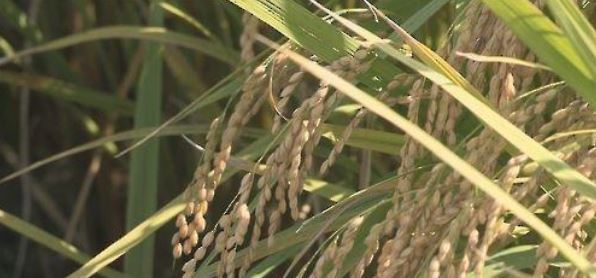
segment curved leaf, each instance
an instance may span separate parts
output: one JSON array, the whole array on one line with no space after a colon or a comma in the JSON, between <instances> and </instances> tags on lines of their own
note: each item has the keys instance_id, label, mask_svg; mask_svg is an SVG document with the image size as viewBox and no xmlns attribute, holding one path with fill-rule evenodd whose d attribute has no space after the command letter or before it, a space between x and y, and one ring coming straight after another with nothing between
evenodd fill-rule
<instances>
[{"instance_id":1,"label":"curved leaf","mask_svg":"<svg viewBox=\"0 0 596 278\"><path fill-rule=\"evenodd\" d=\"M107 143L130 140L144 137L151 133L156 129L153 127L147 127L123 132L104 137L72 148L35 162L22 169L0 179L0 184L1 184L18 177L24 174L53 162L76 154L103 146ZM187 134L206 134L209 127L208 125L176 125L166 127L154 136L167 136ZM245 129L243 135L251 137L256 137L263 134L254 129Z\"/></svg>"},{"instance_id":2,"label":"curved leaf","mask_svg":"<svg viewBox=\"0 0 596 278\"><path fill-rule=\"evenodd\" d=\"M172 31L159 27L118 26L112 26L98 28L67 36L59 39L17 52L14 54L0 59L0 65L6 64L10 61L31 55L63 48L87 42L108 39L137 39L175 45L195 50L218 59L231 65L236 65L238 61L238 55L218 43L198 38Z\"/></svg>"},{"instance_id":3,"label":"curved leaf","mask_svg":"<svg viewBox=\"0 0 596 278\"><path fill-rule=\"evenodd\" d=\"M7 71L0 71L0 82L6 83L13 86L24 87L45 93L53 97L64 100L73 102L107 111L115 111L130 116L134 112L134 107L132 103L128 101L120 99L107 93L87 88L52 78L38 75L23 73L19 73Z\"/></svg>"},{"instance_id":4,"label":"curved leaf","mask_svg":"<svg viewBox=\"0 0 596 278\"><path fill-rule=\"evenodd\" d=\"M0 210L0 224L1 224L23 235L40 244L76 262L83 264L89 261L90 257L77 249L76 247L44 231L13 215L2 210ZM106 277L126 277L125 275L110 268L105 268L98 273Z\"/></svg>"}]
</instances>

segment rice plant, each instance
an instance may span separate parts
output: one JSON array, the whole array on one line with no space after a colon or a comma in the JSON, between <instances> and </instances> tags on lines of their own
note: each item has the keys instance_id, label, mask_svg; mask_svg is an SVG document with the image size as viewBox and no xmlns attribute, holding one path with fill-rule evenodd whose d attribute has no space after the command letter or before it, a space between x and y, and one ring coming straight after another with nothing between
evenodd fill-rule
<instances>
[{"instance_id":1,"label":"rice plant","mask_svg":"<svg viewBox=\"0 0 596 278\"><path fill-rule=\"evenodd\" d=\"M595 6L592 1L570 0L340 0L86 1L0 1L0 67L2 131L0 181L0 224L11 231L1 229L0 276L144 277L596 277L596 112L596 55Z\"/></svg>"}]
</instances>

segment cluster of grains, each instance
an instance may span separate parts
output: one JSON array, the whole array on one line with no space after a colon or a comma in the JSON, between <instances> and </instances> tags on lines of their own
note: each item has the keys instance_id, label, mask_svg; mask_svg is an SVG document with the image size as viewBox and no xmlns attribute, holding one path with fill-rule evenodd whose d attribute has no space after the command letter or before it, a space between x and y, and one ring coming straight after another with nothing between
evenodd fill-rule
<instances>
[{"instance_id":1,"label":"cluster of grains","mask_svg":"<svg viewBox=\"0 0 596 278\"><path fill-rule=\"evenodd\" d=\"M334 257L335 257L337 250L337 238L334 238L331 243L327 246L321 255L318 259L311 274L311 278L316 278L325 277L324 274L324 268L327 263L332 262Z\"/></svg>"},{"instance_id":2,"label":"cluster of grains","mask_svg":"<svg viewBox=\"0 0 596 278\"><path fill-rule=\"evenodd\" d=\"M242 263L238 275L244 277L254 258L254 249L261 237L261 233L268 215L268 234L270 243L275 232L280 229L282 216L289 210L293 219L298 219L303 212L298 206L298 198L302 190L305 174L312 166L312 154L321 136L320 126L338 101L336 93L325 83L320 83L318 88L293 113L288 125L287 134L283 136L279 145L267 158L265 170L261 172L256 183L258 188L257 203L253 219L247 206L254 182L254 173L249 173L244 176L239 191L239 196L230 212L226 212L209 232L201 236L206 229L205 214L231 158L232 146L239 132L258 111L268 94L268 90L281 91L280 109L285 107L292 93L305 77L301 70L288 66L288 58L281 54L273 58L269 64L272 68L269 75L265 64L256 68L245 82L242 93L221 133L221 138L217 137L221 121L220 117L214 121L208 135L204 155L186 194L188 201L186 210L177 217L176 225L178 229L172 240L174 258L179 258L184 254L189 255L197 247L193 257L182 266L185 277L192 276L198 263L205 258L208 250L220 259L217 268L217 276L236 276L236 248L244 244L251 220L255 219L249 245L249 252ZM332 71L348 80L354 80L359 73L365 71L369 65L364 60L367 56L366 50L359 50L352 56L342 58L327 66ZM348 244L348 236L342 243ZM272 73L276 74L274 81Z\"/></svg>"},{"instance_id":3,"label":"cluster of grains","mask_svg":"<svg viewBox=\"0 0 596 278\"><path fill-rule=\"evenodd\" d=\"M235 266L236 248L244 243L245 236L247 232L250 221L250 213L246 203L238 203L233 213L224 215L220 218L219 225L223 230L216 236L215 254L220 254L220 262L217 269L217 276L221 278L224 274L228 277L235 277Z\"/></svg>"},{"instance_id":4,"label":"cluster of grains","mask_svg":"<svg viewBox=\"0 0 596 278\"><path fill-rule=\"evenodd\" d=\"M215 193L214 188L208 186L208 179L210 164L216 144L216 134L222 118L216 118L212 123L209 130L203 156L203 161L197 168L195 172L193 181L185 193L185 197L189 200L183 213L178 215L176 219L176 226L179 230L172 236L173 254L174 258L179 258L183 253L187 255L191 253L193 248L199 243L199 234L205 231L206 225L205 215L208 209L208 205L213 199Z\"/></svg>"},{"instance_id":5,"label":"cluster of grains","mask_svg":"<svg viewBox=\"0 0 596 278\"><path fill-rule=\"evenodd\" d=\"M319 172L321 176L325 175L329 169L335 162L337 158L341 153L347 141L350 137L356 127L357 128L362 121L368 114L368 110L364 108L360 108L344 130L341 136L334 145L333 149L326 159L321 165ZM390 97L390 92L395 91L400 86L406 86L409 82L407 75L402 74L397 76L387 84L387 88L378 95L379 100L391 106L392 106L398 103L403 104L409 102L407 98L405 100L400 98L389 99Z\"/></svg>"},{"instance_id":6,"label":"cluster of grains","mask_svg":"<svg viewBox=\"0 0 596 278\"><path fill-rule=\"evenodd\" d=\"M225 276L230 277L235 277L235 266L236 248L244 243L251 217L247 203L253 181L253 173L248 173L243 177L240 188L240 198L230 213L222 215L214 229L208 232L203 238L200 247L196 249L194 256L183 265L182 270L187 277L192 277L197 263L204 259L211 244L215 243L212 254L216 255L220 254L220 261L217 267L217 276L221 277Z\"/></svg>"},{"instance_id":7,"label":"cluster of grains","mask_svg":"<svg viewBox=\"0 0 596 278\"><path fill-rule=\"evenodd\" d=\"M253 47L255 39L255 35L258 33L259 25L259 19L247 12L245 12L242 17L242 21L244 29L240 37L239 43L241 48L241 60L246 62L252 59L255 55Z\"/></svg>"},{"instance_id":8,"label":"cluster of grains","mask_svg":"<svg viewBox=\"0 0 596 278\"><path fill-rule=\"evenodd\" d=\"M596 212L596 201L581 197L576 191L564 186L556 191L556 206L549 215L549 217L555 219L551 227L560 234L569 244L578 249L584 248L583 243L586 239L587 234L582 232L583 227L593 220ZM546 242L543 242L536 251L536 255L539 259L534 272L534 276L541 276L545 274L549 267L549 261L555 258L557 254L557 249ZM596 148L592 148L577 158L581 162L577 167L582 174L589 178L594 179L596 170ZM569 274L578 275L574 271L560 268L560 276L565 277Z\"/></svg>"},{"instance_id":9,"label":"cluster of grains","mask_svg":"<svg viewBox=\"0 0 596 278\"><path fill-rule=\"evenodd\" d=\"M275 243L275 233L281 229L283 219L288 213L294 221L305 217L299 203L306 175L315 167L313 155L322 135L321 127L342 97L326 83L309 84L304 71L292 65L285 55L277 53L271 60L255 69L244 84L243 91L219 137L221 118L214 120L208 134L203 159L187 192L188 206L176 219L177 230L172 239L174 258L190 254L196 247L195 255L182 266L185 277L192 277L198 262L204 259L208 250L219 257L216 276L243 277L256 259L256 249L265 232L269 246ZM375 273L380 277L465 277L471 272L482 278L490 250L497 244L504 245L513 241L512 232L522 221L509 215L499 202L474 190L474 185L441 162L428 171L414 173L421 160L429 160L430 155L412 138L408 138L400 151L400 164L391 206L382 221L372 226L365 239L366 250L353 269L349 270L350 277L362 277L371 265L376 266ZM486 98L501 115L552 150L562 159L592 180L596 177L596 149L589 137L552 137L561 132L596 128L596 115L586 103L556 89L546 90L522 99L517 92L528 92L536 81L542 84L554 81L554 77L536 69L501 63L490 64L467 60L456 55L456 51L476 53L493 56L501 55L531 61L536 59L492 12L478 0L472 0L468 7L455 43L445 45L438 52L474 86L486 94ZM524 155L508 156L507 142L493 130L485 128L459 139L456 124L462 113L462 107L438 86L413 75L397 75L376 97L389 105L402 104L407 106L407 119L424 127L427 132L460 152L465 160L487 176L494 177L500 186L531 211L546 210L550 201L553 205L548 217L553 218L553 229L575 248L584 251L589 259L596 260L596 243L586 244L588 237L584 231L596 213L596 203L564 185L558 186L551 192L545 192L542 186L551 180L550 176ZM279 144L268 154L262 172L246 174L242 179L237 198L210 231L201 236L206 230L205 214L231 158L232 146L240 131L257 112L268 97L279 97L271 103L277 114L273 121L272 132L281 134ZM340 234L332 239L318 258L312 272L311 277L335 277L343 275L344 262L352 248L364 217L360 216L349 222ZM348 81L352 81L369 68L368 51L359 49L354 55L340 58L325 67ZM360 108L319 168L320 175L325 175L334 164L352 133L366 117L368 110ZM253 40L258 28L258 20L246 13L243 18L245 28L240 41L243 61L254 57ZM538 260L534 270L535 277L545 275L558 250L544 241L536 251ZM391 93L402 87L409 88L406 97L392 98ZM256 203L252 216L248 204L252 191L256 192ZM301 98L299 106L288 113L290 100L294 97ZM241 262L236 259L238 247L247 247L247 253ZM573 277L578 274L573 270L560 268L560 275ZM509 158L503 167L503 158Z\"/></svg>"},{"instance_id":10,"label":"cluster of grains","mask_svg":"<svg viewBox=\"0 0 596 278\"><path fill-rule=\"evenodd\" d=\"M224 130L221 139L219 151L213 161L213 169L210 173L209 180L211 186L216 186L220 183L222 175L226 168L231 156L233 142L236 139L241 128L245 126L251 118L255 115L262 104L263 97L267 82L266 73L266 67L262 65L255 69L244 85L243 92L239 100L236 104Z\"/></svg>"},{"instance_id":11,"label":"cluster of grains","mask_svg":"<svg viewBox=\"0 0 596 278\"><path fill-rule=\"evenodd\" d=\"M378 252L376 274L381 277L404 277L425 273L431 277L462 277L472 270L481 277L491 244L511 239L511 230L520 223L518 219L506 220L505 211L499 203L488 197L475 195L472 184L440 163L431 170L418 176L408 175L416 165L416 160L424 156L424 152L415 142L408 140L401 150L401 163L393 201L394 207L389 210L385 220L374 226L366 240L367 250L352 273L352 277L361 277ZM530 101L519 101L515 99L518 91L528 91L539 74L535 69L523 68L505 64L489 64L463 60L450 51L445 59L462 72L472 85L488 92L487 98L505 117L540 141L558 132L583 129L593 127L593 112L582 102L557 98L558 91L551 90L539 94ZM502 55L531 61L535 59L499 20L477 1L472 1L466 14L466 20L453 47L460 52L474 52L486 55ZM427 95L429 99L422 124L427 132L453 146L458 142L455 133L455 123L461 113L459 105L447 94L434 85L426 89L422 79L413 82L409 95L408 119L418 123L421 94ZM526 203L533 211L543 207L547 203L549 194L540 192L540 186L547 178L544 171L535 169L530 172L524 170L529 164L526 156L512 157L500 174L499 184L521 202ZM495 176L499 171L498 160L505 151L506 142L490 129L485 129L465 142L465 159L488 176ZM582 229L593 215L593 205L585 200L578 203L570 213L551 215L561 223L557 231L575 247L581 249L582 245L578 239ZM557 253L545 243L539 250L538 256L542 258L536 270L537 274L543 274L549 262ZM573 156L580 156L589 152L583 149L564 152L559 156L573 165ZM541 117L552 102L563 108L554 113L549 122ZM570 140L556 139L550 146L563 151ZM467 240L464 250L456 254L454 246L461 237ZM594 169L594 163L579 164L578 169ZM525 182L516 182L521 172L529 176ZM445 55L452 46L447 46L438 52ZM551 77L541 74L542 81L552 81ZM408 194L412 190L419 190L414 194ZM560 198L558 205L565 202Z\"/></svg>"},{"instance_id":12,"label":"cluster of grains","mask_svg":"<svg viewBox=\"0 0 596 278\"><path fill-rule=\"evenodd\" d=\"M319 129L320 125L328 116L334 107L339 101L342 95L335 92L331 93L327 99L321 99L311 113L308 130L312 130L312 140L309 140L305 146L304 163L306 169L311 169L313 165L313 153L321 138L321 129ZM368 70L369 64L364 60L367 58L368 54L367 50L362 49L355 52L353 57L351 56L342 57L331 65L331 70L333 71L339 76L348 81L354 81L359 74Z\"/></svg>"},{"instance_id":13,"label":"cluster of grains","mask_svg":"<svg viewBox=\"0 0 596 278\"><path fill-rule=\"evenodd\" d=\"M365 270L371 263L380 246L380 240L383 235L388 235L393 229L396 224L404 227L410 224L411 220L408 211L404 211L403 217L399 218L400 208L396 206L387 213L386 220L373 226L365 241L367 249L355 268L351 273L351 277L360 277L364 274ZM408 138L400 153L402 160L401 166L398 172L402 174L412 170L415 166L415 157L418 155L420 148L414 141ZM414 122L418 122L418 111L420 104L419 100L423 89L423 80L418 80L413 83L408 95L411 100L408 105L408 112L407 117ZM411 175L403 175L397 182L396 189L393 199L396 204L402 196L409 197L403 194L410 190L413 180ZM385 247L391 248L394 246L401 247L405 242L400 241L388 240L384 246L383 251L379 257L379 267L388 267L381 262L391 262L391 258L386 256L390 253ZM407 236L406 229L399 229L399 236ZM398 261L395 265L400 265Z\"/></svg>"},{"instance_id":14,"label":"cluster of grains","mask_svg":"<svg viewBox=\"0 0 596 278\"><path fill-rule=\"evenodd\" d=\"M549 216L554 218L553 229L557 232L573 246L579 250L584 248L582 242L585 238L578 238L583 228L593 217L594 202L577 197L575 192L561 185L552 193L557 196L555 200L556 206ZM539 185L543 183L546 178L544 171L538 169L532 164L523 165L526 159L520 160L510 159L509 167L505 173L502 184L505 189L511 192L516 199L527 203L530 211L534 211L544 208L550 198L551 192L541 192ZM488 247L499 239L503 241L510 241L510 235L515 227L521 223L517 218L505 225L505 211L496 202L491 201L489 206L484 208L484 214L489 216L485 229L484 239L481 246L481 256L477 262L475 271L481 274ZM557 140L549 146L556 149L559 157L576 168L587 177L593 179L594 163L594 150L587 148L589 144L581 143L579 148L568 146L576 146L577 142L572 137L561 140ZM596 127L592 121L596 113L586 111L582 113L585 117L581 119L575 119L571 121L566 121L565 111L571 111L585 106L577 101L573 101L565 107L555 112L550 121L543 125L550 126L553 121L557 123L556 128L547 128L548 132L556 132L572 130L578 127ZM537 255L540 259L535 268L535 276L541 276L548 268L548 261L556 257L556 250L544 242L537 251ZM531 177L511 190L514 176L521 172ZM536 128L535 139L544 138L546 129ZM543 106L539 102L535 107ZM512 169L512 164L519 164ZM505 178L508 174L512 177Z\"/></svg>"},{"instance_id":15,"label":"cluster of grains","mask_svg":"<svg viewBox=\"0 0 596 278\"><path fill-rule=\"evenodd\" d=\"M245 274L254 259L254 251L260 239L266 220L268 221L267 233L269 245L275 241L273 236L281 227L282 218L288 210L295 221L300 218L301 212L298 201L302 190L306 173L311 168L309 160L321 135L320 127L337 100L328 84L322 82L312 95L303 101L301 105L293 111L284 135L278 147L267 157L265 170L256 182L259 193L254 214L255 223L251 235L249 250L240 270L240 274ZM326 67L346 79L352 80L361 72L366 70L367 64L363 60L366 56L366 51L360 50L353 56L341 58ZM291 74L286 87L281 86L281 91L291 92L302 77L303 73L298 71Z\"/></svg>"},{"instance_id":16,"label":"cluster of grains","mask_svg":"<svg viewBox=\"0 0 596 278\"><path fill-rule=\"evenodd\" d=\"M185 197L188 201L184 212L176 217L176 226L179 230L172 236L173 258L179 258L183 255L190 255L196 247L194 256L185 263L182 268L185 277L192 277L197 263L205 257L208 250L215 241L220 242L225 235L231 235L234 239L234 244L230 243L230 248L222 248L217 244L216 250L225 251L225 256L221 255L223 260L233 261L234 251L237 244L241 244L248 228L250 217L246 204L248 197L243 193L240 199L244 203L237 203L234 209L233 216L224 215L213 229L201 236L206 231L207 225L205 217L210 203L213 199L218 185L229 160L233 142L241 128L248 123L248 120L258 112L258 108L262 103L266 82L265 66L261 65L254 70L245 82L239 102L235 106L233 111L219 139L223 119L219 117L214 120L210 126L202 159L195 172L193 179L185 193ZM248 174L243 180L241 188L250 193L250 188L247 184L251 181L252 174ZM220 142L219 152L216 151L218 142ZM221 232L216 233L218 225L221 229ZM237 228L232 231L232 225Z\"/></svg>"},{"instance_id":17,"label":"cluster of grains","mask_svg":"<svg viewBox=\"0 0 596 278\"><path fill-rule=\"evenodd\" d=\"M337 251L333 260L333 266L332 270L327 274L332 277L337 277L341 271L346 271L343 267L343 262L346 258L353 247L355 238L364 218L361 216L356 218L349 222L347 229L342 235L341 242L339 243Z\"/></svg>"},{"instance_id":18,"label":"cluster of grains","mask_svg":"<svg viewBox=\"0 0 596 278\"><path fill-rule=\"evenodd\" d=\"M304 80L305 73L300 69L298 69L289 75L290 76L287 81L279 86L279 100L274 108L277 114L275 115L274 120L272 127L272 133L274 134L278 132L282 124L282 118L287 109L288 103L290 101L291 97L297 90Z\"/></svg>"},{"instance_id":19,"label":"cluster of grains","mask_svg":"<svg viewBox=\"0 0 596 278\"><path fill-rule=\"evenodd\" d=\"M346 269L342 267L344 261L349 253L352 249L356 235L365 217L359 216L349 222L345 230L341 235L341 239L340 241L335 238L325 249L315 264L311 277L317 278L318 277L341 277ZM329 271L325 274L325 266L329 266Z\"/></svg>"}]
</instances>

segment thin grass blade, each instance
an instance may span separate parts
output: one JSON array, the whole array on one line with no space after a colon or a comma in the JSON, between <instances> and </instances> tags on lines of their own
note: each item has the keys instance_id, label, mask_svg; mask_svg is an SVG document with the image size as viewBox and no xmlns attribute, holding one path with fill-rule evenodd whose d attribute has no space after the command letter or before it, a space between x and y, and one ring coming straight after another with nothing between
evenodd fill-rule
<instances>
[{"instance_id":1,"label":"thin grass blade","mask_svg":"<svg viewBox=\"0 0 596 278\"><path fill-rule=\"evenodd\" d=\"M354 128L351 135L346 142L346 145L367 150L370 150L382 153L397 155L401 147L405 141L404 137L394 133L362 128ZM327 138L335 143L342 137L345 127L337 125L325 124L322 127L322 136Z\"/></svg>"},{"instance_id":2,"label":"thin grass blade","mask_svg":"<svg viewBox=\"0 0 596 278\"><path fill-rule=\"evenodd\" d=\"M84 87L57 79L38 75L23 73L19 73L8 71L0 71L0 82L8 84L12 86L29 88L34 91L42 92L57 99L68 101L99 109L110 112L114 111L130 117L134 111L134 105L129 101L120 99L110 94L89 88Z\"/></svg>"},{"instance_id":3,"label":"thin grass blade","mask_svg":"<svg viewBox=\"0 0 596 278\"><path fill-rule=\"evenodd\" d=\"M456 54L467 59L479 62L492 63L504 63L513 65L517 65L531 68L540 69L549 71L553 70L548 67L538 63L534 63L510 57L498 56L491 56L481 55L473 53L466 53L457 51Z\"/></svg>"},{"instance_id":4,"label":"thin grass blade","mask_svg":"<svg viewBox=\"0 0 596 278\"><path fill-rule=\"evenodd\" d=\"M136 150L132 154L130 162L127 202L126 224L127 230L131 230L145 219L154 213L157 207L157 190L159 182L159 166L160 162L159 151L159 139L155 138ZM155 43L148 43L144 56L144 63L140 75L138 86L134 122L135 128L139 128L158 125L161 119L162 99L162 80L163 62L162 57L165 46ZM124 268L126 273L138 277L153 277L154 236L150 235L135 248L130 250L126 255ZM163 25L163 10L157 6L160 1L156 0L151 3L149 21L150 25L159 26Z\"/></svg>"},{"instance_id":5,"label":"thin grass blade","mask_svg":"<svg viewBox=\"0 0 596 278\"><path fill-rule=\"evenodd\" d=\"M219 44L208 40L198 38L168 30L162 27L115 26L102 27L71 35L42 44L34 47L19 51L13 55L0 58L0 65L19 59L25 56L56 50L87 42L109 39L134 39L157 42L179 46L198 51L232 65L236 64L238 60L238 54Z\"/></svg>"},{"instance_id":6,"label":"thin grass blade","mask_svg":"<svg viewBox=\"0 0 596 278\"><path fill-rule=\"evenodd\" d=\"M590 69L592 78L596 78L596 31L575 3L571 0L547 0L546 3L557 21L571 41L573 46L580 55Z\"/></svg>"},{"instance_id":7,"label":"thin grass blade","mask_svg":"<svg viewBox=\"0 0 596 278\"><path fill-rule=\"evenodd\" d=\"M76 248L76 247L61 239L50 234L23 220L18 217L4 211L0 209L0 224L1 224L18 233L25 236L43 246L58 253L63 256L81 264L84 264L89 261L90 257ZM109 278L128 277L123 274L110 268L105 268L98 273Z\"/></svg>"},{"instance_id":8,"label":"thin grass blade","mask_svg":"<svg viewBox=\"0 0 596 278\"><path fill-rule=\"evenodd\" d=\"M184 209L186 203L181 195L171 201L163 208L151 216L146 218L145 220L121 238L109 246L86 263L80 268L68 276L70 278L89 277L101 270L115 260L129 251L130 249L139 244L145 239L151 235L162 226L167 223Z\"/></svg>"}]
</instances>

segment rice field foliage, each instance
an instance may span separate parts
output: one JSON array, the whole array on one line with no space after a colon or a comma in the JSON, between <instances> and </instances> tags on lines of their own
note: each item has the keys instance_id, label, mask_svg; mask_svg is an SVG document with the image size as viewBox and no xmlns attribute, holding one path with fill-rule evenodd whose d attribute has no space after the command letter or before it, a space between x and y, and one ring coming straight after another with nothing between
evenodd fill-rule
<instances>
[{"instance_id":1,"label":"rice field foliage","mask_svg":"<svg viewBox=\"0 0 596 278\"><path fill-rule=\"evenodd\" d=\"M0 1L0 203L0 276L139 277L596 277L596 55L596 3L580 0L337 0L87 1Z\"/></svg>"}]
</instances>

